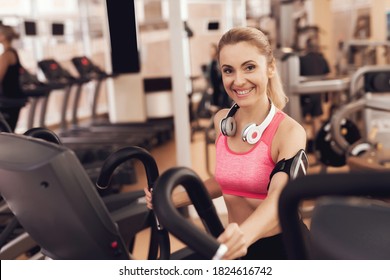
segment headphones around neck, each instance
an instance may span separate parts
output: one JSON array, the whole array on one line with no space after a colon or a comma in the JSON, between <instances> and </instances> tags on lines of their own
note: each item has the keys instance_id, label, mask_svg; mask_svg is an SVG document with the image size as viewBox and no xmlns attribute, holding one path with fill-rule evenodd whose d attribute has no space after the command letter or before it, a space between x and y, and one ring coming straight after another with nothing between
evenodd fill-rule
<instances>
[{"instance_id":1,"label":"headphones around neck","mask_svg":"<svg viewBox=\"0 0 390 280\"><path fill-rule=\"evenodd\" d=\"M242 131L241 136L243 141L248 143L253 144L257 143L260 139L263 133L268 126L272 120L275 114L276 110L274 104L270 101L271 107L267 116L261 124L257 125L255 123L251 123L245 126L245 127ZM220 123L220 127L221 133L225 136L234 136L236 132L236 123L233 117L237 111L240 107L235 103L230 109L226 117L222 119Z\"/></svg>"}]
</instances>

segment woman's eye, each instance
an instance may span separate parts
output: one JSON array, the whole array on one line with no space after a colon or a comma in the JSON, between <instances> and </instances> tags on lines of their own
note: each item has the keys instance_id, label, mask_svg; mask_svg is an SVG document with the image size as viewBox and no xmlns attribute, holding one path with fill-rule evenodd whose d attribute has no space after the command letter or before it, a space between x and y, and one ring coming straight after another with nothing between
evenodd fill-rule
<instances>
[{"instance_id":1,"label":"woman's eye","mask_svg":"<svg viewBox=\"0 0 390 280\"><path fill-rule=\"evenodd\" d=\"M248 65L247 68L247 70L251 71L255 69L255 66L253 65Z\"/></svg>"},{"instance_id":2,"label":"woman's eye","mask_svg":"<svg viewBox=\"0 0 390 280\"><path fill-rule=\"evenodd\" d=\"M223 68L223 73L228 74L230 74L232 72L231 69L225 68L224 70Z\"/></svg>"}]
</instances>

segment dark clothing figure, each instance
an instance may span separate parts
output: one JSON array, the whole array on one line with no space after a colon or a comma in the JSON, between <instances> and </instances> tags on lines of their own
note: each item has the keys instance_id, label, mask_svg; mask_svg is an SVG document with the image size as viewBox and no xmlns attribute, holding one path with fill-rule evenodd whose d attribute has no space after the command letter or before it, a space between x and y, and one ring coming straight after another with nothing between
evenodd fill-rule
<instances>
[{"instance_id":1,"label":"dark clothing figure","mask_svg":"<svg viewBox=\"0 0 390 280\"><path fill-rule=\"evenodd\" d=\"M315 76L328 74L330 71L329 66L325 58L320 52L315 52L311 51L300 57L300 76ZM323 114L322 105L322 99L321 94L307 94L303 95L302 94L300 99L303 117L309 115L313 117L317 117Z\"/></svg>"},{"instance_id":2,"label":"dark clothing figure","mask_svg":"<svg viewBox=\"0 0 390 280\"><path fill-rule=\"evenodd\" d=\"M4 97L8 99L18 99L23 98L23 93L21 89L19 80L20 70L21 65L19 59L18 55L15 49L9 48L4 52L13 52L16 57L16 63L8 67L4 76L1 86L2 86L1 97ZM14 131L16 127L19 116L20 111L22 106L7 106L0 109L5 119L9 125L12 131Z\"/></svg>"},{"instance_id":3,"label":"dark clothing figure","mask_svg":"<svg viewBox=\"0 0 390 280\"><path fill-rule=\"evenodd\" d=\"M23 97L23 93L21 89L19 81L20 71L21 66L18 55L16 50L12 48L11 48L6 50L6 51L13 52L15 55L17 60L15 64L9 66L4 76L4 78L2 82L2 88L3 96L9 98L19 98Z\"/></svg>"},{"instance_id":4,"label":"dark clothing figure","mask_svg":"<svg viewBox=\"0 0 390 280\"><path fill-rule=\"evenodd\" d=\"M230 108L231 104L230 99L225 90L223 86L222 77L219 69L217 60L213 59L210 63L209 66L209 70L208 68L209 74L210 84L213 92L212 93L212 104L220 108Z\"/></svg>"},{"instance_id":5,"label":"dark clothing figure","mask_svg":"<svg viewBox=\"0 0 390 280\"><path fill-rule=\"evenodd\" d=\"M281 233L276 235L260 239L254 243L250 246L248 248L247 254L240 259L244 260L287 260L288 258L287 252L284 244L283 237L283 233ZM304 242L308 242L310 238L310 234L309 230L305 224L300 220L300 226Z\"/></svg>"}]
</instances>

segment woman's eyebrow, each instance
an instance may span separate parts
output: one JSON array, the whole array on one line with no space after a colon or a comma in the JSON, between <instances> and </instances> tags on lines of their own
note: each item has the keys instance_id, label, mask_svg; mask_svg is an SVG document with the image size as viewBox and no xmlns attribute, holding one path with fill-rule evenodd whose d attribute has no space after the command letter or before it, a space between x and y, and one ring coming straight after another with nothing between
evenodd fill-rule
<instances>
[{"instance_id":1,"label":"woman's eyebrow","mask_svg":"<svg viewBox=\"0 0 390 280\"><path fill-rule=\"evenodd\" d=\"M249 63L256 63L252 60L249 60L244 62L240 65L243 66ZM224 64L222 65L220 66L222 67L233 67L230 65Z\"/></svg>"}]
</instances>

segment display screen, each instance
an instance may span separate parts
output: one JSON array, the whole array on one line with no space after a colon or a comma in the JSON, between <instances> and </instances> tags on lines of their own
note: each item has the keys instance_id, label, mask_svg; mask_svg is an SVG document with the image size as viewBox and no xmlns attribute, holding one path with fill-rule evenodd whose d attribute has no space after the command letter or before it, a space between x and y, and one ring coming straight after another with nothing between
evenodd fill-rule
<instances>
[{"instance_id":1,"label":"display screen","mask_svg":"<svg viewBox=\"0 0 390 280\"><path fill-rule=\"evenodd\" d=\"M34 21L24 21L25 34L29 36L33 36L37 35L37 33L36 22Z\"/></svg>"},{"instance_id":2,"label":"display screen","mask_svg":"<svg viewBox=\"0 0 390 280\"><path fill-rule=\"evenodd\" d=\"M62 23L52 23L52 35L57 36L63 36L64 34L64 24Z\"/></svg>"},{"instance_id":3,"label":"display screen","mask_svg":"<svg viewBox=\"0 0 390 280\"><path fill-rule=\"evenodd\" d=\"M211 22L209 22L208 25L208 30L219 30L219 22L215 21Z\"/></svg>"}]
</instances>

